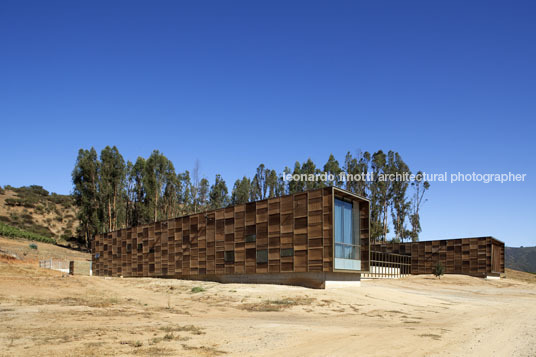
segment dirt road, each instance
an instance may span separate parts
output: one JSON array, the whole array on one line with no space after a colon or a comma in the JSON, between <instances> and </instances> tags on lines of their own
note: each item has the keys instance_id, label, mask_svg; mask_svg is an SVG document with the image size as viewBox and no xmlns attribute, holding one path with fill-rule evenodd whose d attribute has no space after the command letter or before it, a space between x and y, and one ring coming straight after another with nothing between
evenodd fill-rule
<instances>
[{"instance_id":1,"label":"dirt road","mask_svg":"<svg viewBox=\"0 0 536 357\"><path fill-rule=\"evenodd\" d=\"M398 280L364 281L361 288L318 290L284 286L228 284L156 279L127 279L78 276L70 277L32 265L0 262L0 355L10 355L153 355L322 356L353 355L402 356L459 355L536 356L536 284L510 279L491 281L463 276L447 276L439 280L429 276L418 276Z\"/></svg>"}]
</instances>

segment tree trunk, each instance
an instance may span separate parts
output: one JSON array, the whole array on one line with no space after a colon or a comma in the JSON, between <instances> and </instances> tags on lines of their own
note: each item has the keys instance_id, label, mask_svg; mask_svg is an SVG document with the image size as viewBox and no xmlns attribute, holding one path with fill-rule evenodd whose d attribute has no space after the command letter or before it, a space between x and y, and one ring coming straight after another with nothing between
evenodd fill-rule
<instances>
[{"instance_id":1,"label":"tree trunk","mask_svg":"<svg viewBox=\"0 0 536 357\"><path fill-rule=\"evenodd\" d=\"M384 203L384 209L383 226L383 239L384 243L386 241L387 225L387 200L385 200Z\"/></svg>"},{"instance_id":2,"label":"tree trunk","mask_svg":"<svg viewBox=\"0 0 536 357\"><path fill-rule=\"evenodd\" d=\"M108 200L108 220L109 218L108 227L108 232L112 231L112 220L111 203L109 199Z\"/></svg>"},{"instance_id":3,"label":"tree trunk","mask_svg":"<svg viewBox=\"0 0 536 357\"><path fill-rule=\"evenodd\" d=\"M155 193L155 198L154 215L154 222L157 222L157 215L158 199L158 190L156 190Z\"/></svg>"},{"instance_id":4,"label":"tree trunk","mask_svg":"<svg viewBox=\"0 0 536 357\"><path fill-rule=\"evenodd\" d=\"M116 218L117 220L116 202L116 190L114 187L113 204L113 211L114 221L112 226L113 230L115 230L117 229L117 225Z\"/></svg>"}]
</instances>

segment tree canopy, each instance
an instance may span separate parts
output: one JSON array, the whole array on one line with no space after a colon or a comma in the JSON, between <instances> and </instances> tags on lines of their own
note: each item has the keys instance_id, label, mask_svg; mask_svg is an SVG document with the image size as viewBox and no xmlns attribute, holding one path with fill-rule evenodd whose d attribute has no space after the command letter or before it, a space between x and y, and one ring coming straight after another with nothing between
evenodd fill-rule
<instances>
[{"instance_id":1,"label":"tree canopy","mask_svg":"<svg viewBox=\"0 0 536 357\"><path fill-rule=\"evenodd\" d=\"M345 156L342 167L332 153L323 166L318 166L309 158L303 162L295 161L292 171L288 166L280 173L260 163L251 177L245 176L235 181L230 192L223 177L217 173L212 184L206 177L199 177L199 161L195 162L192 174L187 170L177 173L173 164L161 151L154 150L148 158L138 157L135 162L125 161L117 148L106 146L98 156L95 149L80 149L72 174L73 194L78 210L80 225L78 234L89 244L92 238L96 234L193 213L295 193L317 188L332 186L343 188L371 200L371 239L384 242L392 227L394 241L417 240L421 231L420 210L425 201L424 196L431 185L418 176L416 181L381 180L379 174L399 174L412 172L399 153L391 151L386 153L381 150L374 153L361 152L354 156L349 151ZM283 175L317 175L326 173L332 175L316 181L291 180L286 181ZM353 175L375 174L371 180L345 180L340 177L341 172Z\"/></svg>"}]
</instances>

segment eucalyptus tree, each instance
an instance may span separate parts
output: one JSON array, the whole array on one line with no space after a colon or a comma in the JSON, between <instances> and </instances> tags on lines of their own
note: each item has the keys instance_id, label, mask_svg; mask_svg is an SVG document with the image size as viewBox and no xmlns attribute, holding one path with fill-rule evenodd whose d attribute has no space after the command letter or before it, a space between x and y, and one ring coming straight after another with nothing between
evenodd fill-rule
<instances>
[{"instance_id":1,"label":"eucalyptus tree","mask_svg":"<svg viewBox=\"0 0 536 357\"><path fill-rule=\"evenodd\" d=\"M406 220L408 216L410 207L410 202L407 196L407 190L410 182L404 177L404 174L410 175L410 171L408 165L404 162L399 154L395 152L389 152L389 165L391 168L391 173L399 175L399 179L392 181L390 186L391 192L391 210L392 222L396 241L402 241L409 236L409 232L406 227Z\"/></svg>"},{"instance_id":2,"label":"eucalyptus tree","mask_svg":"<svg viewBox=\"0 0 536 357\"><path fill-rule=\"evenodd\" d=\"M211 187L209 196L210 200L210 208L215 209L226 207L229 203L228 193L228 189L225 182L222 178L221 175L217 174L214 183Z\"/></svg>"},{"instance_id":3,"label":"eucalyptus tree","mask_svg":"<svg viewBox=\"0 0 536 357\"><path fill-rule=\"evenodd\" d=\"M268 194L267 192L267 197L270 198L277 197L281 195L280 193L280 189L279 185L277 172L274 170L267 170L266 178L267 188Z\"/></svg>"},{"instance_id":4,"label":"eucalyptus tree","mask_svg":"<svg viewBox=\"0 0 536 357\"><path fill-rule=\"evenodd\" d=\"M324 183L318 179L316 175L320 175L321 173L320 169L318 169L313 161L309 158L301 165L301 174L305 174L306 179L303 186L303 190L309 190L324 187Z\"/></svg>"},{"instance_id":5,"label":"eucalyptus tree","mask_svg":"<svg viewBox=\"0 0 536 357\"><path fill-rule=\"evenodd\" d=\"M203 178L200 180L198 194L198 203L197 205L200 211L205 210L207 209L209 201L210 184L208 180L209 179Z\"/></svg>"},{"instance_id":6,"label":"eucalyptus tree","mask_svg":"<svg viewBox=\"0 0 536 357\"><path fill-rule=\"evenodd\" d=\"M288 194L292 194L304 191L304 182L300 180L297 180L291 179L288 184ZM301 164L297 161L296 161L294 166L294 170L292 172L292 176L301 175Z\"/></svg>"},{"instance_id":7,"label":"eucalyptus tree","mask_svg":"<svg viewBox=\"0 0 536 357\"><path fill-rule=\"evenodd\" d=\"M324 172L328 174L333 176L332 180L328 177L325 182L325 186L330 186L341 187L341 184L340 175L342 171L338 161L335 158L333 154L330 154L328 160L324 166Z\"/></svg>"},{"instance_id":8,"label":"eucalyptus tree","mask_svg":"<svg viewBox=\"0 0 536 357\"><path fill-rule=\"evenodd\" d=\"M250 196L253 201L265 199L267 194L268 188L267 175L270 171L265 168L265 165L261 163L256 169L256 173L251 181L251 189Z\"/></svg>"},{"instance_id":9,"label":"eucalyptus tree","mask_svg":"<svg viewBox=\"0 0 536 357\"><path fill-rule=\"evenodd\" d=\"M250 179L245 176L241 179L236 180L233 187L231 197L231 203L233 205L246 203L249 201L251 189L251 183Z\"/></svg>"},{"instance_id":10,"label":"eucalyptus tree","mask_svg":"<svg viewBox=\"0 0 536 357\"><path fill-rule=\"evenodd\" d=\"M120 200L124 191L126 175L125 164L123 157L119 152L116 146L107 146L101 151L100 158L99 193L102 211L102 221L105 231L112 231L116 229L119 223L119 212L121 211L118 207L118 200Z\"/></svg>"},{"instance_id":11,"label":"eucalyptus tree","mask_svg":"<svg viewBox=\"0 0 536 357\"><path fill-rule=\"evenodd\" d=\"M416 175L415 181L411 183L414 191L411 202L410 213L410 223L412 227L410 235L412 241L418 241L421 230L420 217L420 207L426 200L423 201L425 193L430 187L430 183L424 180L423 174L420 170Z\"/></svg>"},{"instance_id":12,"label":"eucalyptus tree","mask_svg":"<svg viewBox=\"0 0 536 357\"><path fill-rule=\"evenodd\" d=\"M98 213L100 205L98 191L99 163L96 150L93 147L89 150L80 149L77 158L72 174L73 190L73 195L75 204L78 208L77 216L79 221L78 234L83 236L88 247L89 247L94 236L99 232L100 222Z\"/></svg>"},{"instance_id":13,"label":"eucalyptus tree","mask_svg":"<svg viewBox=\"0 0 536 357\"><path fill-rule=\"evenodd\" d=\"M138 157L134 165L130 160L127 164L127 178L126 182L127 192L127 226L134 226L150 222L147 206L145 203L146 199L146 194L144 184L145 160L143 157Z\"/></svg>"},{"instance_id":14,"label":"eucalyptus tree","mask_svg":"<svg viewBox=\"0 0 536 357\"><path fill-rule=\"evenodd\" d=\"M178 210L177 193L178 181L173 164L168 159L165 169L163 179L163 183L161 212L161 216L168 219L177 215Z\"/></svg>"},{"instance_id":15,"label":"eucalyptus tree","mask_svg":"<svg viewBox=\"0 0 536 357\"><path fill-rule=\"evenodd\" d=\"M288 194L288 186L283 176L289 173L290 170L286 166L283 172L283 174L278 176L277 181L275 192L275 196L278 197Z\"/></svg>"},{"instance_id":16,"label":"eucalyptus tree","mask_svg":"<svg viewBox=\"0 0 536 357\"><path fill-rule=\"evenodd\" d=\"M161 199L164 195L163 191L166 187L170 178L171 173L174 173L173 164L162 154L158 150L154 150L146 162L144 174L144 185L147 195L146 200L151 212L151 220L155 222L158 220L161 215L162 210L161 208L162 204Z\"/></svg>"},{"instance_id":17,"label":"eucalyptus tree","mask_svg":"<svg viewBox=\"0 0 536 357\"><path fill-rule=\"evenodd\" d=\"M190 174L188 170L184 172L177 175L179 189L177 190L179 210L179 214L182 215L190 213L193 211L193 207L191 189L192 184L191 183Z\"/></svg>"},{"instance_id":18,"label":"eucalyptus tree","mask_svg":"<svg viewBox=\"0 0 536 357\"><path fill-rule=\"evenodd\" d=\"M387 163L387 157L383 151L379 150L372 155L371 164L371 168L373 175L373 179L369 184L371 207L371 238L375 240L381 239L385 241L386 235L388 231L387 222L387 212L389 205L389 184L384 178L388 172Z\"/></svg>"}]
</instances>

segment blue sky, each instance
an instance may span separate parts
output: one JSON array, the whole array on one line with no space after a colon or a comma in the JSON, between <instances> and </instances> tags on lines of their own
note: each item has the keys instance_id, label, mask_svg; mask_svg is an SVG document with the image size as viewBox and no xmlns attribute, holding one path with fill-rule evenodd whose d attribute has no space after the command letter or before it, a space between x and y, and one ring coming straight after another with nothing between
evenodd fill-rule
<instances>
[{"instance_id":1,"label":"blue sky","mask_svg":"<svg viewBox=\"0 0 536 357\"><path fill-rule=\"evenodd\" d=\"M72 191L70 176L78 149L116 145L127 160L148 155L157 148L173 161L177 170L191 169L199 158L202 174L211 180L220 172L231 187L237 177L252 175L259 162L278 170L309 157L322 166L331 152L342 162L346 152L390 150L399 151L412 169L432 172L527 173L524 183L433 183L422 212L423 228L421 239L492 235L512 246L536 245L535 194L536 64L536 5L528 1L447 1L442 2L382 1L296 2L170 1L88 1L84 2L4 1L0 3L0 142L1 158L0 185L39 184L60 194Z\"/></svg>"}]
</instances>

